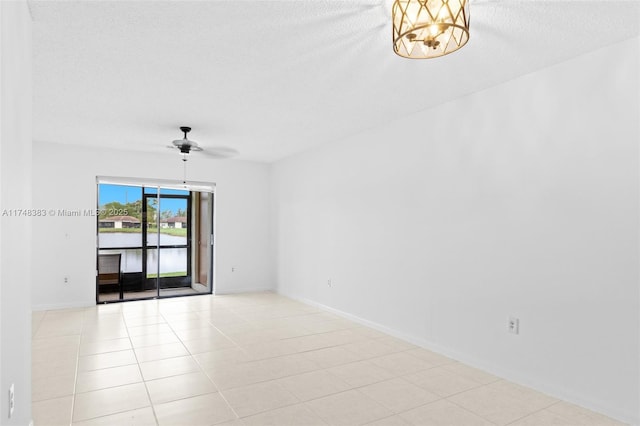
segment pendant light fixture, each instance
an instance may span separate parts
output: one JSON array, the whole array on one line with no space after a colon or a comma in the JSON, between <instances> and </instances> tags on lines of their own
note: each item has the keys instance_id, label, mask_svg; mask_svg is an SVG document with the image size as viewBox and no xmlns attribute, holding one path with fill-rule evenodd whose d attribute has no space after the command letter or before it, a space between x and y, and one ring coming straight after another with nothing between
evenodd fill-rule
<instances>
[{"instance_id":1,"label":"pendant light fixture","mask_svg":"<svg viewBox=\"0 0 640 426\"><path fill-rule=\"evenodd\" d=\"M466 44L469 38L469 0L394 0L392 11L394 52L400 56L412 59L424 59L442 56L454 52Z\"/></svg>"}]
</instances>

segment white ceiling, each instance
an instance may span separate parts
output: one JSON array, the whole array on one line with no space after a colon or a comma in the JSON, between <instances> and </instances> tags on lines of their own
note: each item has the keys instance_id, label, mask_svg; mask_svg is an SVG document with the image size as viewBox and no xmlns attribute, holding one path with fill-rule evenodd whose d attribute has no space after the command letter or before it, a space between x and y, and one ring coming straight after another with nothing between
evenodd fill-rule
<instances>
[{"instance_id":1,"label":"white ceiling","mask_svg":"<svg viewBox=\"0 0 640 426\"><path fill-rule=\"evenodd\" d=\"M638 2L621 2L477 0L471 3L471 38L466 47L449 56L428 60L410 60L397 57L392 51L389 0L191 1L74 1L29 0L33 17L34 69L34 140L39 141L170 153L166 145L181 136L177 126L193 126L191 137L205 147L224 146L239 150L241 159L270 162L324 143L337 142L350 135L485 88L581 54L638 35ZM452 125L464 125L466 117L452 117ZM428 130L428 121L415 125Z\"/></svg>"}]
</instances>

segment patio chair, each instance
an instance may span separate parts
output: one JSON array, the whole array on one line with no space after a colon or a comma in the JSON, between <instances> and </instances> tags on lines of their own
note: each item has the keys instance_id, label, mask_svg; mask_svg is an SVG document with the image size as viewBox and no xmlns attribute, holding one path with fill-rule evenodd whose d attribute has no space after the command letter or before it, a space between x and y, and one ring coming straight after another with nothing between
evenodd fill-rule
<instances>
[{"instance_id":1,"label":"patio chair","mask_svg":"<svg viewBox=\"0 0 640 426\"><path fill-rule=\"evenodd\" d=\"M121 253L114 254L98 254L98 286L116 284L118 287L120 299L124 298L123 297L122 275L121 268Z\"/></svg>"}]
</instances>

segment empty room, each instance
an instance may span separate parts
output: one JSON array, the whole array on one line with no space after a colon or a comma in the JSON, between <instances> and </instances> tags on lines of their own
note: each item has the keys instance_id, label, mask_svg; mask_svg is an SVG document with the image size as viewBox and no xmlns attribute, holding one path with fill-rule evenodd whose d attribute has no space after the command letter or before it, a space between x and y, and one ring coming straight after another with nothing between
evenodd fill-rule
<instances>
[{"instance_id":1,"label":"empty room","mask_svg":"<svg viewBox=\"0 0 640 426\"><path fill-rule=\"evenodd\" d=\"M144 0L0 0L0 424L9 426L402 425L564 426L640 424L640 5L637 1L493 0Z\"/></svg>"}]
</instances>

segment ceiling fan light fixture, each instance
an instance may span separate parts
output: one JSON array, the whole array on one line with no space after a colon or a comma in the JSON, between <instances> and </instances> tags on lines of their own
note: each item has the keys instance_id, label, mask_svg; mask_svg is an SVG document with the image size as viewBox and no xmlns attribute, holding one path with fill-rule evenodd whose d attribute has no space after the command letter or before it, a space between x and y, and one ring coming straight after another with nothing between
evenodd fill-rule
<instances>
[{"instance_id":1,"label":"ceiling fan light fixture","mask_svg":"<svg viewBox=\"0 0 640 426\"><path fill-rule=\"evenodd\" d=\"M191 131L190 127L183 126L179 128L184 134L183 139L174 140L172 143L175 147L179 149L181 153L185 155L190 153L192 151L202 151L202 148L194 141L188 139L187 134Z\"/></svg>"},{"instance_id":2,"label":"ceiling fan light fixture","mask_svg":"<svg viewBox=\"0 0 640 426\"><path fill-rule=\"evenodd\" d=\"M179 140L175 140L172 142L175 147L179 149L182 154L188 154L192 151L202 151L203 149L194 141L186 139L181 139Z\"/></svg>"},{"instance_id":3,"label":"ceiling fan light fixture","mask_svg":"<svg viewBox=\"0 0 640 426\"><path fill-rule=\"evenodd\" d=\"M466 44L469 38L469 0L394 0L392 8L393 36L394 52L400 56L412 59L425 59L443 56L458 50Z\"/></svg>"}]
</instances>

